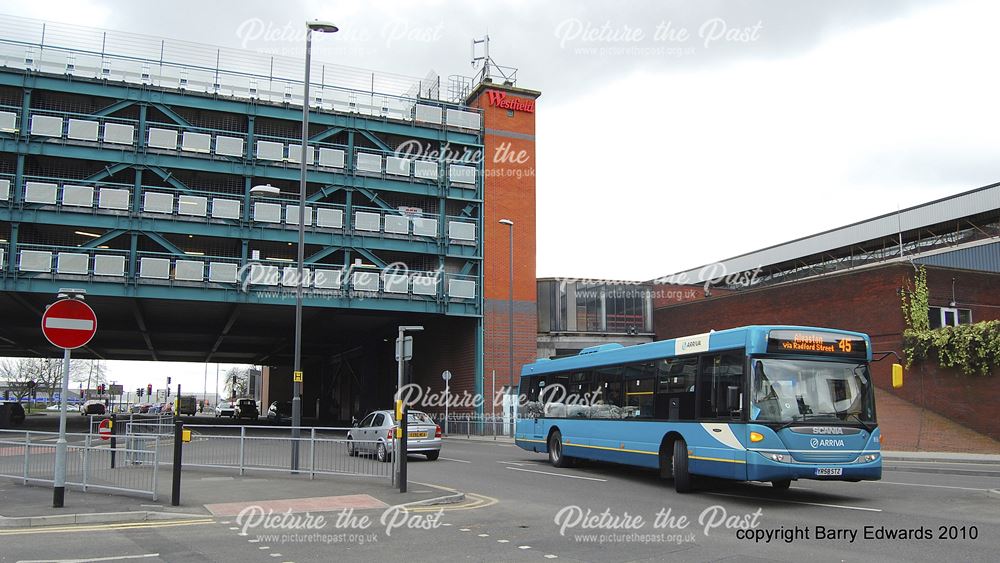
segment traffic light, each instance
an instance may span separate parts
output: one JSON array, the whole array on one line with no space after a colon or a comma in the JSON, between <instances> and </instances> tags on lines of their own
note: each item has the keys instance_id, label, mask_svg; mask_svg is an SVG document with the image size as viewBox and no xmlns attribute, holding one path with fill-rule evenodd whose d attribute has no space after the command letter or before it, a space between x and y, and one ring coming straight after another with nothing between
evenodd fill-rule
<instances>
[{"instance_id":1,"label":"traffic light","mask_svg":"<svg viewBox=\"0 0 1000 563\"><path fill-rule=\"evenodd\" d=\"M143 390L140 386L140 388L137 388L136 395L141 398L143 395Z\"/></svg>"},{"instance_id":2,"label":"traffic light","mask_svg":"<svg viewBox=\"0 0 1000 563\"><path fill-rule=\"evenodd\" d=\"M153 388L152 384L147 384L146 392L148 397L149 396L152 397L152 394Z\"/></svg>"},{"instance_id":3,"label":"traffic light","mask_svg":"<svg viewBox=\"0 0 1000 563\"><path fill-rule=\"evenodd\" d=\"M170 395L170 389L168 386L165 391L166 396L169 397Z\"/></svg>"}]
</instances>

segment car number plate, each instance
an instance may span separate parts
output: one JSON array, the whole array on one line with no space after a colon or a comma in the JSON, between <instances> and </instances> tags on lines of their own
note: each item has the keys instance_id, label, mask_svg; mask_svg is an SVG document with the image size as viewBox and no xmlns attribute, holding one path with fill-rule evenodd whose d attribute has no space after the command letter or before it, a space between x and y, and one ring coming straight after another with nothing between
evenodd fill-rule
<instances>
[{"instance_id":1,"label":"car number plate","mask_svg":"<svg viewBox=\"0 0 1000 563\"><path fill-rule=\"evenodd\" d=\"M427 437L427 433L425 432L409 432L408 435L409 438L425 438Z\"/></svg>"},{"instance_id":2,"label":"car number plate","mask_svg":"<svg viewBox=\"0 0 1000 563\"><path fill-rule=\"evenodd\" d=\"M842 476L843 468L817 468L815 472L816 476Z\"/></svg>"}]
</instances>

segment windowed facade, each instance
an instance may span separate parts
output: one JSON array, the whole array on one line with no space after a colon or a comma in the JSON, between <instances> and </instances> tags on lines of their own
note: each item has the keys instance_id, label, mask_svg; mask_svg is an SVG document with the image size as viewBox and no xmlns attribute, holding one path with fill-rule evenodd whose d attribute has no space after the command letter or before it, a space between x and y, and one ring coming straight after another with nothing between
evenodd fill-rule
<instances>
[{"instance_id":1,"label":"windowed facade","mask_svg":"<svg viewBox=\"0 0 1000 563\"><path fill-rule=\"evenodd\" d=\"M600 333L632 335L652 332L652 286L645 284L598 284L550 279L537 281L538 333L558 332Z\"/></svg>"}]
</instances>

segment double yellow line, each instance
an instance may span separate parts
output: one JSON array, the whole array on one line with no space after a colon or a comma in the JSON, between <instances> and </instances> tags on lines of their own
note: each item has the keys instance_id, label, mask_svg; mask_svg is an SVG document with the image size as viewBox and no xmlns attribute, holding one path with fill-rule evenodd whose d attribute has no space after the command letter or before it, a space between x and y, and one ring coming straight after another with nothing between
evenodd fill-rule
<instances>
[{"instance_id":1,"label":"double yellow line","mask_svg":"<svg viewBox=\"0 0 1000 563\"><path fill-rule=\"evenodd\" d=\"M41 534L54 533L65 533L139 529L184 526L213 523L215 519L209 518L134 522L109 523L101 524L84 524L68 526L35 527L29 528L0 529L0 536Z\"/></svg>"}]
</instances>

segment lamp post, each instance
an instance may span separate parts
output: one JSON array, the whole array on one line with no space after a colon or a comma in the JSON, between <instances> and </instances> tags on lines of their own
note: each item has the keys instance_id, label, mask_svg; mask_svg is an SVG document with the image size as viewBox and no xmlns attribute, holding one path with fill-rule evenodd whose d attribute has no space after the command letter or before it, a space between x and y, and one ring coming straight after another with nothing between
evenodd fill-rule
<instances>
[{"instance_id":1,"label":"lamp post","mask_svg":"<svg viewBox=\"0 0 1000 563\"><path fill-rule=\"evenodd\" d=\"M302 307L304 256L304 233L307 173L309 101L311 54L311 35L313 31L324 33L335 33L339 28L330 22L315 20L306 24L307 29L306 40L302 124L298 221L297 277L295 307L295 326L292 413L292 446L291 469L296 472L299 467L299 439L302 414L301 395L302 391L301 358L302 332Z\"/></svg>"},{"instance_id":2,"label":"lamp post","mask_svg":"<svg viewBox=\"0 0 1000 563\"><path fill-rule=\"evenodd\" d=\"M510 394L513 387L514 357L514 330L513 328L514 316L514 223L511 219L501 219L497 222L509 227L509 288L508 311L509 367L508 375L509 379L507 394ZM511 403L510 409L511 419L513 416L513 403Z\"/></svg>"}]
</instances>

